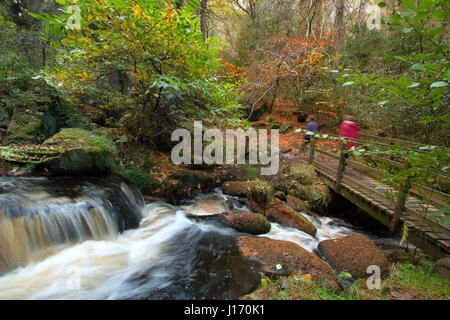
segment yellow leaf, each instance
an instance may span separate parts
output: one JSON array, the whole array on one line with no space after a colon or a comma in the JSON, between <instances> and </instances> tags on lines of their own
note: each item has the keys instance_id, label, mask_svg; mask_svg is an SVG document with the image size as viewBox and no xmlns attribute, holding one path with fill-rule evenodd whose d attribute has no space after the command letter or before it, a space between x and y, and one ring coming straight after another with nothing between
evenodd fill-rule
<instances>
[{"instance_id":1,"label":"yellow leaf","mask_svg":"<svg viewBox=\"0 0 450 320\"><path fill-rule=\"evenodd\" d=\"M310 274L302 274L301 277L302 280L307 281L311 281L312 279L312 275Z\"/></svg>"}]
</instances>

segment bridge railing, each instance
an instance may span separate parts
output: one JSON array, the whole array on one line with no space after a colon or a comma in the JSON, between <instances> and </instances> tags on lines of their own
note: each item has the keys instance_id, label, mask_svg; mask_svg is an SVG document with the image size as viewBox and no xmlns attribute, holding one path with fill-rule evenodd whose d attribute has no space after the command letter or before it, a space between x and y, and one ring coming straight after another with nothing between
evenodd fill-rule
<instances>
[{"instance_id":1,"label":"bridge railing","mask_svg":"<svg viewBox=\"0 0 450 320\"><path fill-rule=\"evenodd\" d=\"M379 181L386 178L386 172L379 169L380 164L388 170L403 171L408 170L410 165L405 158L397 154L382 154L360 155L358 149L382 148L388 150L394 147L406 150L412 146L417 153L428 153L427 148L419 149L424 145L413 142L389 138L384 138L381 142L369 135L361 135L361 139L351 139L329 134L311 133L311 138L307 156L309 164L314 164L335 177L334 190L338 193L343 183L350 182L371 195L379 197L381 192L345 175L345 167L350 166L362 172L367 176ZM402 214L406 213L416 218L423 223L428 224L433 230L449 235L450 231L448 223L450 217L448 209L450 202L448 191L450 184L450 173L435 169L433 183L427 185L418 183L409 178L393 187L383 183L379 187L384 190L384 200L393 206L394 215L390 227L394 231ZM317 142L321 139L339 141L339 153L333 153L319 147ZM317 154L333 159L338 162L336 171L331 173L328 167L322 165L316 158ZM411 196L421 201L414 204L414 209L406 203ZM357 143L358 147L351 150L346 149L345 145L349 142ZM444 191L436 187L437 183L448 187ZM300 129L296 132L307 132Z\"/></svg>"}]
</instances>

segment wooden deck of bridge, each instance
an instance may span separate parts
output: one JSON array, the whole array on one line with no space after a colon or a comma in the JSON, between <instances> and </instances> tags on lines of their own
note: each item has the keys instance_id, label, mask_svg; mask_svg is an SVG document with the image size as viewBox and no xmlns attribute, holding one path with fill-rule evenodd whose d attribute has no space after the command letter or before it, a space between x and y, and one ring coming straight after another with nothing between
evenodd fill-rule
<instances>
[{"instance_id":1,"label":"wooden deck of bridge","mask_svg":"<svg viewBox=\"0 0 450 320\"><path fill-rule=\"evenodd\" d=\"M362 170L346 165L338 191L339 195L340 194L385 225L389 227L394 216L395 206L386 194L390 188L374 178L366 174ZM427 204L419 199L412 196L408 195L405 205L405 209L402 214L399 221L400 228L406 223L408 227L408 241L425 252L437 258L450 254L450 238L448 232L443 231L442 226L437 223L433 223L431 219L425 219L423 214L425 210L429 213L439 211L434 206ZM320 159L312 160L312 162L317 172L322 179L330 188L335 189L337 181L338 161Z\"/></svg>"}]
</instances>

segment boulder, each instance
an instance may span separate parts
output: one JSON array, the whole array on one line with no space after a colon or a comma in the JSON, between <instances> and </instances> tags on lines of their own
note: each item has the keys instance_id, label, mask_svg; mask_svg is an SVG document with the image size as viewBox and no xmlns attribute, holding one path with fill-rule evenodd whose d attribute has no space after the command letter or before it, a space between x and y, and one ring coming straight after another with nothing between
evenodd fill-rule
<instances>
[{"instance_id":1,"label":"boulder","mask_svg":"<svg viewBox=\"0 0 450 320\"><path fill-rule=\"evenodd\" d=\"M320 181L319 177L317 175L313 166L305 163L300 163L302 164L291 165L284 168L283 169L284 172L290 177L299 181L299 183L300 183L304 185L311 185Z\"/></svg>"},{"instance_id":2,"label":"boulder","mask_svg":"<svg viewBox=\"0 0 450 320\"><path fill-rule=\"evenodd\" d=\"M435 268L434 269L434 273L435 273L448 280L450 280L450 256L449 256L442 258L436 262Z\"/></svg>"},{"instance_id":3,"label":"boulder","mask_svg":"<svg viewBox=\"0 0 450 320\"><path fill-rule=\"evenodd\" d=\"M367 272L367 268L372 265L379 266L381 271L381 277L386 278L389 274L389 264L382 251L376 246L374 242L365 236L357 235L350 235L339 239L325 240L319 243L318 248L320 255L335 269L339 272L349 272L353 278L366 278L370 275Z\"/></svg>"},{"instance_id":4,"label":"boulder","mask_svg":"<svg viewBox=\"0 0 450 320\"><path fill-rule=\"evenodd\" d=\"M195 221L210 222L208 223L224 225L231 228L238 230L239 232L246 233L254 235L258 235L263 234L270 232L271 227L270 223L264 215L256 213L240 212L223 212L225 213L210 215L196 215L188 214L187 217Z\"/></svg>"},{"instance_id":5,"label":"boulder","mask_svg":"<svg viewBox=\"0 0 450 320\"><path fill-rule=\"evenodd\" d=\"M311 235L315 236L317 230L315 226L305 217L301 214L293 209L286 203L277 198L273 198L269 203L265 211L265 215L267 216L270 221L276 222L280 224L298 229Z\"/></svg>"},{"instance_id":6,"label":"boulder","mask_svg":"<svg viewBox=\"0 0 450 320\"><path fill-rule=\"evenodd\" d=\"M54 173L63 174L92 173L103 173L108 172L114 167L117 150L115 145L110 139L105 136L101 136L89 131L81 129L71 128L62 130L44 142L43 145L56 146L66 150L61 156L44 164L45 167Z\"/></svg>"},{"instance_id":7,"label":"boulder","mask_svg":"<svg viewBox=\"0 0 450 320\"><path fill-rule=\"evenodd\" d=\"M224 193L235 196L244 196L258 204L259 206L264 207L273 197L274 190L267 182L259 180L255 180L251 181L228 181L223 184L222 187Z\"/></svg>"},{"instance_id":8,"label":"boulder","mask_svg":"<svg viewBox=\"0 0 450 320\"><path fill-rule=\"evenodd\" d=\"M237 239L238 250L243 257L252 261L256 261L261 264L263 272L269 276L274 275L278 276L289 275L293 273L302 274L308 274L312 276L312 280L323 283L330 287L338 287L338 281L337 277L331 268L317 256L313 253L309 252L296 244L288 241L277 240L261 237L260 238L242 236Z\"/></svg>"},{"instance_id":9,"label":"boulder","mask_svg":"<svg viewBox=\"0 0 450 320\"><path fill-rule=\"evenodd\" d=\"M264 215L257 213L235 212L230 213L226 212L219 215L224 218L225 224L241 232L255 235L264 234L270 232L271 227L270 223Z\"/></svg>"},{"instance_id":10,"label":"boulder","mask_svg":"<svg viewBox=\"0 0 450 320\"><path fill-rule=\"evenodd\" d=\"M286 198L286 200L287 204L295 210L298 211L309 211L309 206L307 202L300 199L296 197L291 195L287 195Z\"/></svg>"},{"instance_id":11,"label":"boulder","mask_svg":"<svg viewBox=\"0 0 450 320\"><path fill-rule=\"evenodd\" d=\"M177 180L181 182L182 187L187 188L194 188L200 185L205 188L210 189L215 186L215 180L216 180L214 176L206 172L199 170L184 170L175 173L168 178Z\"/></svg>"},{"instance_id":12,"label":"boulder","mask_svg":"<svg viewBox=\"0 0 450 320\"><path fill-rule=\"evenodd\" d=\"M308 202L310 211L318 212L323 214L327 212L329 203L331 198L329 188L325 184L321 183L317 183L312 185L306 185L298 184L293 188L288 193L300 199Z\"/></svg>"}]
</instances>

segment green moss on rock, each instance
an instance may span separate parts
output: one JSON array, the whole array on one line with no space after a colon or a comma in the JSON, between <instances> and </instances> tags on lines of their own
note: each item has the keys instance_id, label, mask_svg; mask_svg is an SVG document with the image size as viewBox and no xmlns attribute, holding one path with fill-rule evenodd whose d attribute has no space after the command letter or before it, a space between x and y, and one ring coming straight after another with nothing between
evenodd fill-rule
<instances>
[{"instance_id":1,"label":"green moss on rock","mask_svg":"<svg viewBox=\"0 0 450 320\"><path fill-rule=\"evenodd\" d=\"M33 112L29 112L17 113L13 115L6 131L4 140L3 141L4 144L20 144L29 143L36 144L41 143L45 136L43 132L44 123L42 118L37 112Z\"/></svg>"},{"instance_id":2,"label":"green moss on rock","mask_svg":"<svg viewBox=\"0 0 450 320\"><path fill-rule=\"evenodd\" d=\"M102 173L110 171L115 165L115 158L117 154L117 150L115 145L108 137L99 135L90 131L79 129L72 128L68 129L64 129L49 139L44 142L44 145L59 146L70 150L66 152L60 157L45 164L52 172L61 173L96 172Z\"/></svg>"},{"instance_id":3,"label":"green moss on rock","mask_svg":"<svg viewBox=\"0 0 450 320\"><path fill-rule=\"evenodd\" d=\"M264 234L269 232L271 228L271 224L264 215L257 213L235 212L225 213L221 214L224 218L226 224L235 229L241 232L248 233L254 235Z\"/></svg>"},{"instance_id":4,"label":"green moss on rock","mask_svg":"<svg viewBox=\"0 0 450 320\"><path fill-rule=\"evenodd\" d=\"M277 198L273 198L268 204L265 214L269 220L280 224L298 229L315 237L317 230L315 226L304 216L292 208L285 202Z\"/></svg>"},{"instance_id":5,"label":"green moss on rock","mask_svg":"<svg viewBox=\"0 0 450 320\"><path fill-rule=\"evenodd\" d=\"M253 201L262 207L265 207L268 202L273 198L274 190L266 181L258 180L252 181L229 181L225 182L222 186L223 192L230 195L239 196L246 196L249 200Z\"/></svg>"},{"instance_id":6,"label":"green moss on rock","mask_svg":"<svg viewBox=\"0 0 450 320\"><path fill-rule=\"evenodd\" d=\"M313 166L308 164L296 164L298 165L293 165L285 167L284 170L290 177L298 181L302 184L306 185L310 185L318 182L319 181L319 177L317 175Z\"/></svg>"},{"instance_id":7,"label":"green moss on rock","mask_svg":"<svg viewBox=\"0 0 450 320\"><path fill-rule=\"evenodd\" d=\"M139 189L142 194L145 194L149 192L159 186L159 183L151 177L149 175L146 171L140 168L133 166L126 167L119 167L116 171L124 176L134 185Z\"/></svg>"},{"instance_id":8,"label":"green moss on rock","mask_svg":"<svg viewBox=\"0 0 450 320\"><path fill-rule=\"evenodd\" d=\"M327 213L328 205L330 201L330 191L328 187L322 183L318 183L313 185L303 185L299 184L294 187L289 193L294 196L306 201L309 203L309 210L320 213Z\"/></svg>"}]
</instances>

